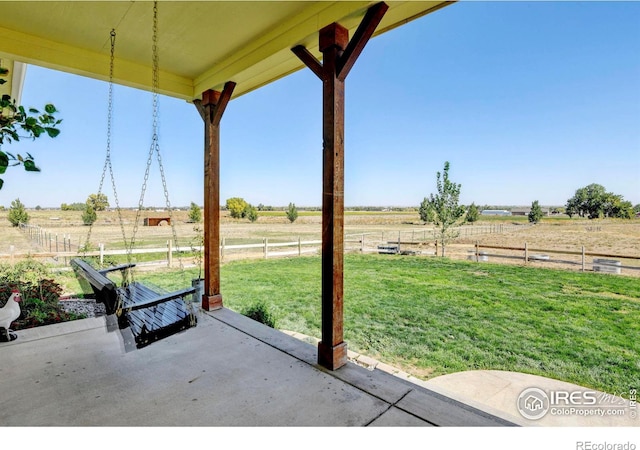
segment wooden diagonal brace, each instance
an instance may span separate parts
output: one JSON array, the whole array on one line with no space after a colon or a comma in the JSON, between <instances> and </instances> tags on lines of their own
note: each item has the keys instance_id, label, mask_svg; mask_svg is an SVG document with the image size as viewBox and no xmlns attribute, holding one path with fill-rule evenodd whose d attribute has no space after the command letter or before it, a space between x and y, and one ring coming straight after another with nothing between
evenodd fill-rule
<instances>
[{"instance_id":1,"label":"wooden diagonal brace","mask_svg":"<svg viewBox=\"0 0 640 450\"><path fill-rule=\"evenodd\" d=\"M365 46L372 36L385 14L389 7L386 3L382 2L369 8L363 19L338 62L337 69L337 77L344 81L358 58L362 52Z\"/></svg>"},{"instance_id":2,"label":"wooden diagonal brace","mask_svg":"<svg viewBox=\"0 0 640 450\"><path fill-rule=\"evenodd\" d=\"M324 72L322 64L302 45L299 45L293 48L292 47L292 52L314 72L320 79L324 79Z\"/></svg>"}]
</instances>

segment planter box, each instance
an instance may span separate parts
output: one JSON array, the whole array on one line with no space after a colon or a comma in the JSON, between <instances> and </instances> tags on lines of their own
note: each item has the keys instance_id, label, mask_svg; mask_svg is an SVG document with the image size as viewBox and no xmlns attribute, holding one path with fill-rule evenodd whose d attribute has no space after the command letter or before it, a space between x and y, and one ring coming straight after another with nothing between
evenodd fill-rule
<instances>
[{"instance_id":1,"label":"planter box","mask_svg":"<svg viewBox=\"0 0 640 450\"><path fill-rule=\"evenodd\" d=\"M621 274L621 262L617 260L605 259L593 259L593 268L594 272L599 272L617 274Z\"/></svg>"}]
</instances>

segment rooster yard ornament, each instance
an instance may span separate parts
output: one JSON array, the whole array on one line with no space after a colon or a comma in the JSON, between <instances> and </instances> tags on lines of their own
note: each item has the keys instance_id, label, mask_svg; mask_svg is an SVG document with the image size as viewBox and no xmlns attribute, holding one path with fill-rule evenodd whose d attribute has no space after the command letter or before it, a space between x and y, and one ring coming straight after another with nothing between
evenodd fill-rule
<instances>
[{"instance_id":1,"label":"rooster yard ornament","mask_svg":"<svg viewBox=\"0 0 640 450\"><path fill-rule=\"evenodd\" d=\"M11 323L19 317L21 313L20 305L19 304L22 300L20 292L14 289L11 295L4 306L0 310L0 342L9 342L17 339L17 336L10 328Z\"/></svg>"}]
</instances>

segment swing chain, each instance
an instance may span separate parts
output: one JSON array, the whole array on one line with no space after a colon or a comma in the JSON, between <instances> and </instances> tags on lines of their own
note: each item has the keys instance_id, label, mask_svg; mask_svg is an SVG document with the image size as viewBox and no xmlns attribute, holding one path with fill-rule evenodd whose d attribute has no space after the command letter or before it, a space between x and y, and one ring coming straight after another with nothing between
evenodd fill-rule
<instances>
[{"instance_id":1,"label":"swing chain","mask_svg":"<svg viewBox=\"0 0 640 450\"><path fill-rule=\"evenodd\" d=\"M102 192L107 168L109 169L110 177L122 235L125 246L127 241L123 221L122 214L117 193L115 179L111 159L111 144L113 113L113 93L114 63L116 35L115 28L110 31L110 54L109 77L108 100L107 127L106 156L97 194L98 198ZM90 225L86 241L82 255L86 256L90 242L93 225L93 221ZM128 257L128 262L131 262L130 257Z\"/></svg>"},{"instance_id":2,"label":"swing chain","mask_svg":"<svg viewBox=\"0 0 640 450\"><path fill-rule=\"evenodd\" d=\"M134 247L138 228L140 215L144 207L144 198L148 183L150 168L154 153L158 162L164 194L166 206L169 213L169 218L172 229L172 235L176 248L179 248L176 229L172 213L173 209L170 202L166 179L160 151L158 131L159 125L159 63L158 40L158 14L157 1L154 1L153 14L152 43L152 142L149 150L140 198L139 197L138 207L131 242L129 249L129 255ZM178 256L180 269L183 269L183 263L179 251Z\"/></svg>"}]
</instances>

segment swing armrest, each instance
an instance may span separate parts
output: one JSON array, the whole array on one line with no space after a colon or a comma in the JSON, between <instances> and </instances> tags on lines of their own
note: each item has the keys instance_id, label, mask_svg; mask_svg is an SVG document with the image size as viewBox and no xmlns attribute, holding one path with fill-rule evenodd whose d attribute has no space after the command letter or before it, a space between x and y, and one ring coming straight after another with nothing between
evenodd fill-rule
<instances>
[{"instance_id":1,"label":"swing armrest","mask_svg":"<svg viewBox=\"0 0 640 450\"><path fill-rule=\"evenodd\" d=\"M135 267L136 263L127 263L129 264L124 264L116 266L109 267L105 269L99 270L98 271L100 274L105 275L108 273L119 270L125 270L129 268Z\"/></svg>"},{"instance_id":2,"label":"swing armrest","mask_svg":"<svg viewBox=\"0 0 640 450\"><path fill-rule=\"evenodd\" d=\"M148 298L149 291L146 287L144 294L138 285L130 286L126 288L119 288L118 290L128 302L123 305L122 310L124 312L128 312L151 307L172 300L190 295L196 292L196 287L187 288L167 294L155 294L158 295L152 298ZM131 306L126 305L129 301ZM134 286L134 290L130 288Z\"/></svg>"}]
</instances>

